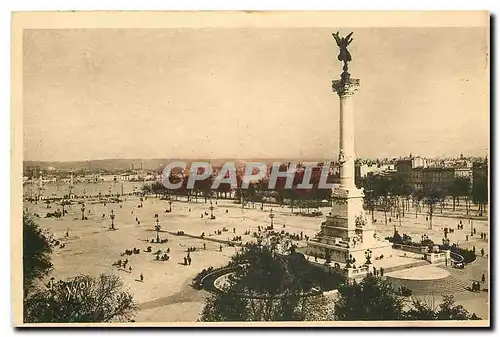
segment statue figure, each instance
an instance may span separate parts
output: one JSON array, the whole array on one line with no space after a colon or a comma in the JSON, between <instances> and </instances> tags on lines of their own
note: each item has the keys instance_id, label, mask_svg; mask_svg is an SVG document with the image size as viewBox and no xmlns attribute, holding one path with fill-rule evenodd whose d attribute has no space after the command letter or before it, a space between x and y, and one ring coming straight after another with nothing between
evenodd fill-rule
<instances>
[{"instance_id":1,"label":"statue figure","mask_svg":"<svg viewBox=\"0 0 500 337\"><path fill-rule=\"evenodd\" d=\"M349 33L346 37L341 37L339 36L339 32L336 33L332 34L335 39L338 46L340 50L338 57L338 60L345 63L346 64L352 60L351 56L348 50L347 51L347 46L352 42L353 38L350 37L353 35L353 32Z\"/></svg>"},{"instance_id":2,"label":"statue figure","mask_svg":"<svg viewBox=\"0 0 500 337\"><path fill-rule=\"evenodd\" d=\"M347 160L346 161L346 156L344 151L342 148L339 153L339 157L338 160L339 164L341 167L345 164Z\"/></svg>"},{"instance_id":3,"label":"statue figure","mask_svg":"<svg viewBox=\"0 0 500 337\"><path fill-rule=\"evenodd\" d=\"M353 38L352 39L353 32L349 33L346 37L341 37L339 36L339 32L332 34L335 39L338 46L340 50L339 51L338 60L344 63L343 70L344 72L342 77L348 76L348 62L352 61L352 59L351 55L347 49L348 45L352 42Z\"/></svg>"}]
</instances>

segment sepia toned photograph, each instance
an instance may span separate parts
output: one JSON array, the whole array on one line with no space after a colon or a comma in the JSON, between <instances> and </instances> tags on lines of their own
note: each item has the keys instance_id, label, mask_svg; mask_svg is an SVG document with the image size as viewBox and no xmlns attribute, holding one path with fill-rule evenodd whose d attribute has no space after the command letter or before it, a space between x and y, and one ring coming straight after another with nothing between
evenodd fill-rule
<instances>
[{"instance_id":1,"label":"sepia toned photograph","mask_svg":"<svg viewBox=\"0 0 500 337\"><path fill-rule=\"evenodd\" d=\"M489 12L324 12L29 12L13 14L12 57L12 297L15 326L273 326L490 327L490 21Z\"/></svg>"}]
</instances>

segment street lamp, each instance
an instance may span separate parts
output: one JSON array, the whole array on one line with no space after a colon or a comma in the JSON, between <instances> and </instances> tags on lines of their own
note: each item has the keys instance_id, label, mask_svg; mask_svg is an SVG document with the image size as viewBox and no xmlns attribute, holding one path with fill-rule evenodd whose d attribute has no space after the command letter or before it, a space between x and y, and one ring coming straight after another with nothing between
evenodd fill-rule
<instances>
[{"instance_id":1,"label":"street lamp","mask_svg":"<svg viewBox=\"0 0 500 337\"><path fill-rule=\"evenodd\" d=\"M364 263L368 265L371 264L372 251L369 249L368 249L365 251L366 263Z\"/></svg>"},{"instance_id":2,"label":"street lamp","mask_svg":"<svg viewBox=\"0 0 500 337\"><path fill-rule=\"evenodd\" d=\"M473 234L473 222L472 218L470 219L469 219L471 227L471 231L470 236L473 236L474 232Z\"/></svg>"},{"instance_id":3,"label":"street lamp","mask_svg":"<svg viewBox=\"0 0 500 337\"><path fill-rule=\"evenodd\" d=\"M111 220L111 229L113 230L115 229L114 224L115 215L113 210L111 210L110 218Z\"/></svg>"},{"instance_id":4,"label":"street lamp","mask_svg":"<svg viewBox=\"0 0 500 337\"><path fill-rule=\"evenodd\" d=\"M62 210L62 214L64 217L65 213L65 206L66 204L64 200L61 202Z\"/></svg>"},{"instance_id":5,"label":"street lamp","mask_svg":"<svg viewBox=\"0 0 500 337\"><path fill-rule=\"evenodd\" d=\"M275 213L274 215L272 208L269 215L269 217L271 221L271 227L270 227L272 231L274 229L273 224L273 220L275 217Z\"/></svg>"},{"instance_id":6,"label":"street lamp","mask_svg":"<svg viewBox=\"0 0 500 337\"><path fill-rule=\"evenodd\" d=\"M161 227L159 223L159 219L157 217L156 222L155 228L157 235L157 237L156 240L158 244L160 242L159 233L160 229L161 231Z\"/></svg>"},{"instance_id":7,"label":"street lamp","mask_svg":"<svg viewBox=\"0 0 500 337\"><path fill-rule=\"evenodd\" d=\"M85 206L83 203L81 208L82 216L82 220L85 220L85 215L84 217L85 210Z\"/></svg>"},{"instance_id":8,"label":"street lamp","mask_svg":"<svg viewBox=\"0 0 500 337\"><path fill-rule=\"evenodd\" d=\"M140 197L140 199L141 205L140 203L142 209L143 205L143 197Z\"/></svg>"},{"instance_id":9,"label":"street lamp","mask_svg":"<svg viewBox=\"0 0 500 337\"><path fill-rule=\"evenodd\" d=\"M211 219L213 219L213 213L214 205L213 207L211 200L210 202L210 207L209 207L211 214Z\"/></svg>"},{"instance_id":10,"label":"street lamp","mask_svg":"<svg viewBox=\"0 0 500 337\"><path fill-rule=\"evenodd\" d=\"M172 200L170 200L168 201L169 205L169 212L173 211L172 210Z\"/></svg>"}]
</instances>

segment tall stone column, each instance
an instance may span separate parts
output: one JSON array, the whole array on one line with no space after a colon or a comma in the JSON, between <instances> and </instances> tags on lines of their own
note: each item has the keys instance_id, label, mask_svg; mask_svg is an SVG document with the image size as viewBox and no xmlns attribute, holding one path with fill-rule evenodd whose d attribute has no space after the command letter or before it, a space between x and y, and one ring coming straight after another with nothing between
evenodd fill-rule
<instances>
[{"instance_id":1,"label":"tall stone column","mask_svg":"<svg viewBox=\"0 0 500 337\"><path fill-rule=\"evenodd\" d=\"M360 79L352 79L346 71L341 74L341 79L332 81L332 91L338 94L340 103L339 130L339 153L338 160L340 168L340 186L333 190L334 203L332 206L331 216L344 224L348 230L346 239L350 238L355 235L356 223L359 217L365 218L363 210L363 191L357 188L355 184L355 122L354 113L353 96L359 89L360 83Z\"/></svg>"},{"instance_id":2,"label":"tall stone column","mask_svg":"<svg viewBox=\"0 0 500 337\"><path fill-rule=\"evenodd\" d=\"M355 155L354 134L355 125L353 99L352 97L359 88L359 79L342 78L344 79L332 81L332 90L338 94L340 101L340 117L339 130L340 134L339 145L339 156L338 160L340 165L340 188L350 190L356 189L355 184Z\"/></svg>"},{"instance_id":3,"label":"tall stone column","mask_svg":"<svg viewBox=\"0 0 500 337\"><path fill-rule=\"evenodd\" d=\"M347 47L352 41L353 32L342 38L337 32L334 37L340 50L337 59L343 63L343 71L340 75L340 79L332 81L332 91L338 94L340 103L339 132L339 155L338 160L340 168L340 185L332 191L332 208L325 220L321 225L321 231L312 239L308 241L309 254L323 257L328 260L332 259L344 263L353 259L361 263L366 259L365 255L369 249L373 254L373 259L380 255L391 256L390 243L378 241L370 219L366 215L363 209L363 191L355 186L355 123L353 95L360 87L360 79L352 79L348 71L348 64L352 59Z\"/></svg>"}]
</instances>

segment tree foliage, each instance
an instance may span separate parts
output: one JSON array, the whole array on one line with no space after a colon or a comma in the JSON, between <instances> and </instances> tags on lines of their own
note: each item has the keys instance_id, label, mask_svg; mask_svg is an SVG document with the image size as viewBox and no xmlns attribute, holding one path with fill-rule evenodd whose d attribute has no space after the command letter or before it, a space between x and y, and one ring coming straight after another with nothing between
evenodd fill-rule
<instances>
[{"instance_id":1,"label":"tree foliage","mask_svg":"<svg viewBox=\"0 0 500 337\"><path fill-rule=\"evenodd\" d=\"M96 278L86 275L77 277L70 282L58 281L47 289L37 290L25 300L24 315L25 322L34 323L50 322L59 323L82 322L80 323L97 322L126 321L131 319L136 308L131 294L123 289L123 283L117 275L102 275Z\"/></svg>"},{"instance_id":2,"label":"tree foliage","mask_svg":"<svg viewBox=\"0 0 500 337\"><path fill-rule=\"evenodd\" d=\"M228 283L224 292L210 295L206 301L201 317L201 321L288 321L321 320L328 319L326 310L327 300L319 290L319 286L315 279L318 275L311 270L312 266L305 260L302 254L293 253L288 256L275 255L271 248L251 244L244 251L233 256L230 266L236 267L234 273L228 277ZM343 282L343 276L335 274L322 275L322 278L330 277L339 283Z\"/></svg>"},{"instance_id":3,"label":"tree foliage","mask_svg":"<svg viewBox=\"0 0 500 337\"><path fill-rule=\"evenodd\" d=\"M453 295L443 295L443 299L437 308L433 308L428 304L418 300L413 301L411 308L404 313L404 319L409 320L476 320L481 319L475 314L471 314L461 305L456 305Z\"/></svg>"},{"instance_id":4,"label":"tree foliage","mask_svg":"<svg viewBox=\"0 0 500 337\"><path fill-rule=\"evenodd\" d=\"M471 315L462 305L456 305L452 295L444 295L442 303L436 308L430 306L422 301L416 300L412 302L410 307L405 306L402 298L397 295L391 283L379 277L368 275L360 283L346 284L339 288L339 296L335 302L334 313L334 319L339 320L357 321L360 320L463 320L480 319L474 314Z\"/></svg>"},{"instance_id":5,"label":"tree foliage","mask_svg":"<svg viewBox=\"0 0 500 337\"><path fill-rule=\"evenodd\" d=\"M390 282L368 274L360 283L354 282L350 285L346 283L339 288L339 296L335 302L334 313L335 320L345 320L349 321L366 320L398 320L402 318L403 301L396 295Z\"/></svg>"},{"instance_id":6,"label":"tree foliage","mask_svg":"<svg viewBox=\"0 0 500 337\"><path fill-rule=\"evenodd\" d=\"M23 218L23 278L24 292L25 297L29 291L33 289L36 280L48 274L52 267L51 258L52 248L51 243L52 239L51 235L41 230L30 215L24 213Z\"/></svg>"}]
</instances>

